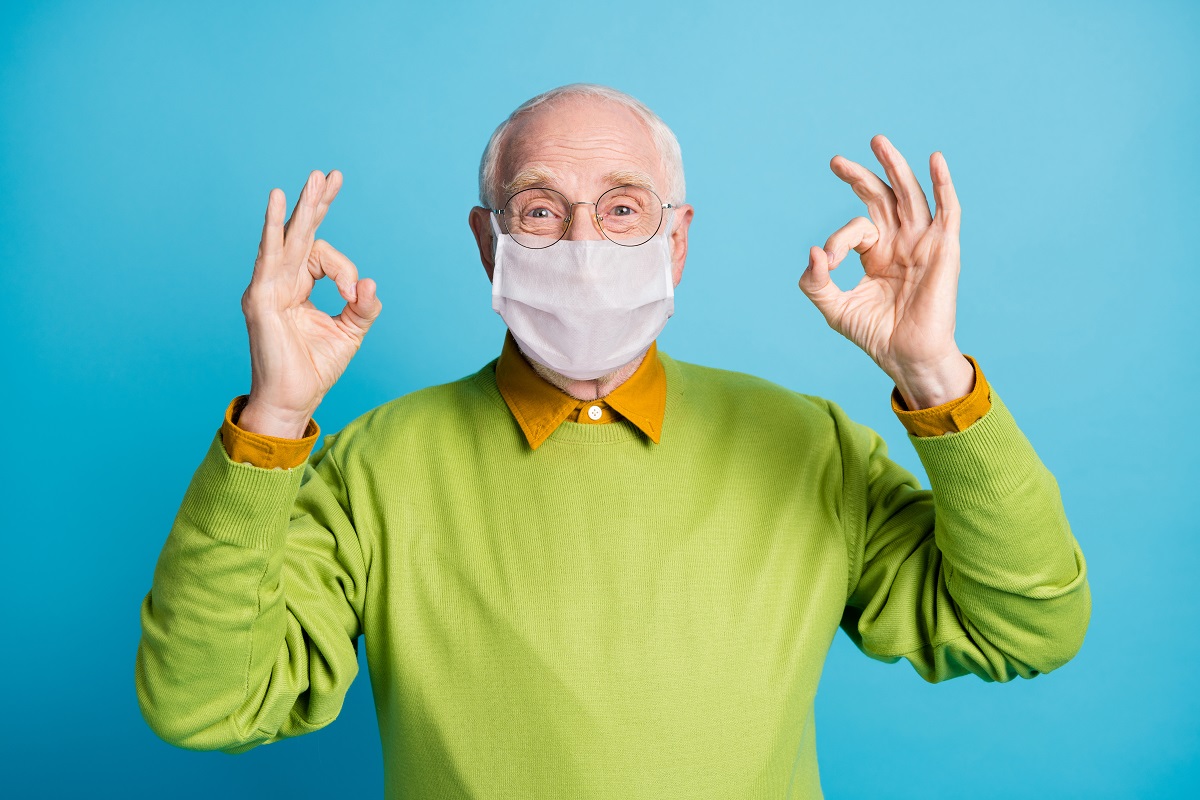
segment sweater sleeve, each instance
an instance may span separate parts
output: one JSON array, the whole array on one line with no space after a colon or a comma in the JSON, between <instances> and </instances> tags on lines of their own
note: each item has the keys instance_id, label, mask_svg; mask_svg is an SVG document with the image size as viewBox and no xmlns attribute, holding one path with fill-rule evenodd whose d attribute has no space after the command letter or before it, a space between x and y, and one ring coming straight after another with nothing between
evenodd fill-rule
<instances>
[{"instance_id":1,"label":"sweater sleeve","mask_svg":"<svg viewBox=\"0 0 1200 800\"><path fill-rule=\"evenodd\" d=\"M986 680L1007 681L1017 676L1028 678L1064 665L1080 649L1091 612L1084 557L1069 528L1056 482L994 391L989 411L966 430L935 437L909 437L929 475L932 491L920 489L915 477L888 458L886 445L876 433L849 421L835 406L833 411L841 439L845 480L844 516L851 568L847 604L841 626L866 655L891 663L906 658L926 681L935 682L971 673Z\"/></svg>"},{"instance_id":2,"label":"sweater sleeve","mask_svg":"<svg viewBox=\"0 0 1200 800\"><path fill-rule=\"evenodd\" d=\"M159 558L150 590L141 605L141 636L136 659L136 689L142 713L153 730L167 742L190 749L235 752L321 728L337 717L358 667L357 656L367 563L349 513L340 473L327 445L303 468L266 470L230 460L218 434L191 482Z\"/></svg>"}]
</instances>

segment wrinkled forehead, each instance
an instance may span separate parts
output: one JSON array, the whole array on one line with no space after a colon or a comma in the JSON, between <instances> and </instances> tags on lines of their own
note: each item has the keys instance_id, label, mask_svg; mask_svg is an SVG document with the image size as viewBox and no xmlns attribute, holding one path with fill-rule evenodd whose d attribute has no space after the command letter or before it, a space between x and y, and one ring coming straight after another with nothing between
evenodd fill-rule
<instances>
[{"instance_id":1,"label":"wrinkled forehead","mask_svg":"<svg viewBox=\"0 0 1200 800\"><path fill-rule=\"evenodd\" d=\"M621 183L647 184L660 194L665 191L665 177L662 163L648 127L630 108L602 98L574 97L560 100L534 109L515 120L506 137L499 162L500 191L505 195L535 185L558 189L574 200L592 199L606 189Z\"/></svg>"}]
</instances>

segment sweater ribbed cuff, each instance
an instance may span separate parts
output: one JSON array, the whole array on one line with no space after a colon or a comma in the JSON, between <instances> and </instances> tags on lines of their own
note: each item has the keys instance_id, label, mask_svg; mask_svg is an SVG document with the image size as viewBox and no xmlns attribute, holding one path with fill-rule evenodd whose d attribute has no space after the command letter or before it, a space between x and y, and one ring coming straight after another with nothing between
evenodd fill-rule
<instances>
[{"instance_id":1,"label":"sweater ribbed cuff","mask_svg":"<svg viewBox=\"0 0 1200 800\"><path fill-rule=\"evenodd\" d=\"M206 456L198 468L185 495L179 514L191 524L214 539L238 546L263 550L275 549L283 543L292 506L298 493L305 473L305 469L267 470L232 461L226 452L218 431Z\"/></svg>"},{"instance_id":2,"label":"sweater ribbed cuff","mask_svg":"<svg viewBox=\"0 0 1200 800\"><path fill-rule=\"evenodd\" d=\"M993 389L991 396L991 407L987 414L964 431L948 433L934 437L920 437L910 434L909 438L926 470L935 497L942 501L957 504L986 505L1006 496L1036 472L1044 468L1030 443L1018 427L1010 412Z\"/></svg>"}]
</instances>

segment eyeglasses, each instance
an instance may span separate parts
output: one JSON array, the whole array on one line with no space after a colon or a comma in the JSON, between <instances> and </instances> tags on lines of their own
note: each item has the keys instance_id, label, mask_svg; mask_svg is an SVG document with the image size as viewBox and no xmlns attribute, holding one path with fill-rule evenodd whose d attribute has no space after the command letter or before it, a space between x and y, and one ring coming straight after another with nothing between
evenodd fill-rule
<instances>
[{"instance_id":1,"label":"eyeglasses","mask_svg":"<svg viewBox=\"0 0 1200 800\"><path fill-rule=\"evenodd\" d=\"M532 249L542 249L553 245L564 237L571 223L575 205L594 205L593 216L602 234L609 240L619 245L630 247L644 244L652 239L661 227L665 210L673 208L672 204L662 202L655 192L645 187L624 185L608 189L593 203L569 201L563 194L553 189L538 187L518 191L509 198L502 209L486 209L498 215L503 231L521 246Z\"/></svg>"}]
</instances>

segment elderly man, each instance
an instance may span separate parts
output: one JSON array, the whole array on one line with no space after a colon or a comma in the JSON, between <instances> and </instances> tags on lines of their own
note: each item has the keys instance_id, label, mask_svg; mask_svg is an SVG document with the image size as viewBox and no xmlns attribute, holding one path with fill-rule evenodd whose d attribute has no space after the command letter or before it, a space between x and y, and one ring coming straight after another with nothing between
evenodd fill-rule
<instances>
[{"instance_id":1,"label":"elderly man","mask_svg":"<svg viewBox=\"0 0 1200 800\"><path fill-rule=\"evenodd\" d=\"M184 747L235 752L318 729L335 719L357 670L357 641L365 635L390 797L670 798L820 797L812 704L825 655L839 625L870 657L908 661L930 682L967 674L1001 682L1058 668L1079 649L1091 609L1083 557L1069 529L1054 482L973 360L961 354L954 341L959 209L945 159L929 159L935 212L905 160L882 135L871 142L888 180L840 156L830 164L869 210L813 249L799 285L833 327L863 348L897 385L891 400L931 478L932 493L889 459L882 441L829 402L751 377L676 361L655 348L685 266L690 222L678 144L660 119L633 98L603 87L574 84L532 99L501 124L486 148L480 171L481 204L469 216L496 309L510 328L498 358L467 378L402 397L362 416L305 459L318 434L312 416L382 309L374 283L315 232L340 187L340 173L312 173L286 226L282 191L272 190L253 277L243 299L253 367L250 395L235 400L186 494L143 605L136 675L142 713L159 736ZM867 275L854 291L841 292L828 275L851 249L860 255ZM347 306L332 318L307 302L315 280L334 279Z\"/></svg>"}]
</instances>

